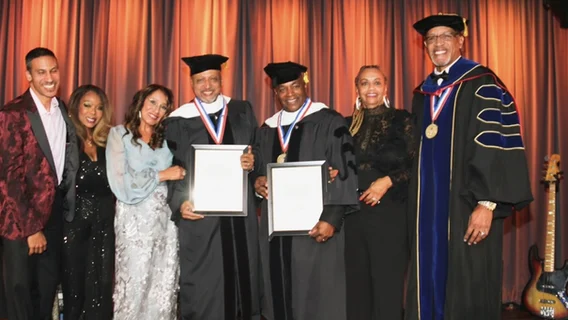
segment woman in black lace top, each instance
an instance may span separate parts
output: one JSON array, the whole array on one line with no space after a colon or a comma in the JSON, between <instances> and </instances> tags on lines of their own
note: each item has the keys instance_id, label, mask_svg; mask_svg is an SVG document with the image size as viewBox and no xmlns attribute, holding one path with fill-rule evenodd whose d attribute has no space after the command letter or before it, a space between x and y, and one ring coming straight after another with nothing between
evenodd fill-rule
<instances>
[{"instance_id":1,"label":"woman in black lace top","mask_svg":"<svg viewBox=\"0 0 568 320\"><path fill-rule=\"evenodd\" d=\"M345 222L346 247L347 305L348 319L383 319L394 320L402 318L404 277L408 258L406 219L405 213L408 182L413 158L411 115L407 111L390 108L387 98L387 79L378 66L363 66L355 79L358 100L351 121L350 131L354 138L355 151L358 163L358 176L361 208L359 212L349 215Z\"/></svg>"}]
</instances>

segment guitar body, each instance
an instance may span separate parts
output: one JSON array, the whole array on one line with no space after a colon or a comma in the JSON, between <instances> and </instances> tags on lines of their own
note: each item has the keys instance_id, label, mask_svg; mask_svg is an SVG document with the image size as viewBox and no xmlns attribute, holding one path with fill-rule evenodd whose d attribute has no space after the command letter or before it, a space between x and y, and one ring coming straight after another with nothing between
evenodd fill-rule
<instances>
[{"instance_id":1,"label":"guitar body","mask_svg":"<svg viewBox=\"0 0 568 320\"><path fill-rule=\"evenodd\" d=\"M568 280L568 261L566 261L563 267L552 272L544 272L544 260L539 257L537 246L533 244L529 251L529 266L531 274L531 278L523 292L523 303L526 309L532 314L547 319L568 319L568 296L566 287Z\"/></svg>"}]
</instances>

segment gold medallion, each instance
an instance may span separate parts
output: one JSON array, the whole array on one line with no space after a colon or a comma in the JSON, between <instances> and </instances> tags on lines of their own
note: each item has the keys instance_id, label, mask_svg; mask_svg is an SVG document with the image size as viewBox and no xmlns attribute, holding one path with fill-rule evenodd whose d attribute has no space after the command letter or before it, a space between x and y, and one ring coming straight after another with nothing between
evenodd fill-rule
<instances>
[{"instance_id":1,"label":"gold medallion","mask_svg":"<svg viewBox=\"0 0 568 320\"><path fill-rule=\"evenodd\" d=\"M277 158L277 163L284 163L286 160L286 153L284 153L280 154Z\"/></svg>"},{"instance_id":2,"label":"gold medallion","mask_svg":"<svg viewBox=\"0 0 568 320\"><path fill-rule=\"evenodd\" d=\"M425 134L428 139L432 139L433 138L437 135L438 131L438 127L436 124L432 123L426 128L425 133Z\"/></svg>"}]
</instances>

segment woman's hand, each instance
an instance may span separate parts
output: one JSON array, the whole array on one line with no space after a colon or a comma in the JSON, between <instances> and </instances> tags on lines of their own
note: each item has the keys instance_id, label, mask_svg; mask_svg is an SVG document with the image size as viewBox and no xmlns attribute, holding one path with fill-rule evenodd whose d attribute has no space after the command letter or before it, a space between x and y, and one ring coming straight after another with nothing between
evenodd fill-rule
<instances>
[{"instance_id":1,"label":"woman's hand","mask_svg":"<svg viewBox=\"0 0 568 320\"><path fill-rule=\"evenodd\" d=\"M370 185L368 189L363 192L359 199L359 200L364 202L368 205L373 206L380 203L380 200L392 185L392 180L387 176L380 178L375 181Z\"/></svg>"},{"instance_id":2,"label":"woman's hand","mask_svg":"<svg viewBox=\"0 0 568 320\"><path fill-rule=\"evenodd\" d=\"M183 202L180 208L180 212L183 219L192 220L199 220L204 218L204 216L199 214L195 214L193 211L194 207L192 203L188 201L184 201L186 202Z\"/></svg>"},{"instance_id":3,"label":"woman's hand","mask_svg":"<svg viewBox=\"0 0 568 320\"><path fill-rule=\"evenodd\" d=\"M246 171L250 171L254 169L254 155L252 152L252 147L248 145L248 152L240 156L241 165L242 169Z\"/></svg>"},{"instance_id":4,"label":"woman's hand","mask_svg":"<svg viewBox=\"0 0 568 320\"><path fill-rule=\"evenodd\" d=\"M329 174L329 179L328 183L332 183L334 181L338 174L338 169L334 169L330 166L329 168L328 166Z\"/></svg>"},{"instance_id":5,"label":"woman's hand","mask_svg":"<svg viewBox=\"0 0 568 320\"><path fill-rule=\"evenodd\" d=\"M170 180L180 180L184 178L186 174L186 170L179 166L175 165L168 168L159 172L159 178L160 182Z\"/></svg>"}]
</instances>

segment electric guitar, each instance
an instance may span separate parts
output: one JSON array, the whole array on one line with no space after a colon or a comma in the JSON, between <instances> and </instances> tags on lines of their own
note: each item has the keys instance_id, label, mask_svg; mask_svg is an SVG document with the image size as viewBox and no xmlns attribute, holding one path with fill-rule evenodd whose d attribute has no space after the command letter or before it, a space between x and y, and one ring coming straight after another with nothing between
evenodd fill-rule
<instances>
[{"instance_id":1,"label":"electric guitar","mask_svg":"<svg viewBox=\"0 0 568 320\"><path fill-rule=\"evenodd\" d=\"M564 264L563 268L555 270L555 248L555 225L556 203L556 186L561 177L562 172L559 171L560 155L554 154L549 159L543 181L548 187L548 202L546 236L545 257L543 261L539 256L536 243L529 249L529 266L531 274L531 278L523 292L523 303L526 309L532 314L547 319L568 319L568 296L566 288L568 280L568 259Z\"/></svg>"}]
</instances>

